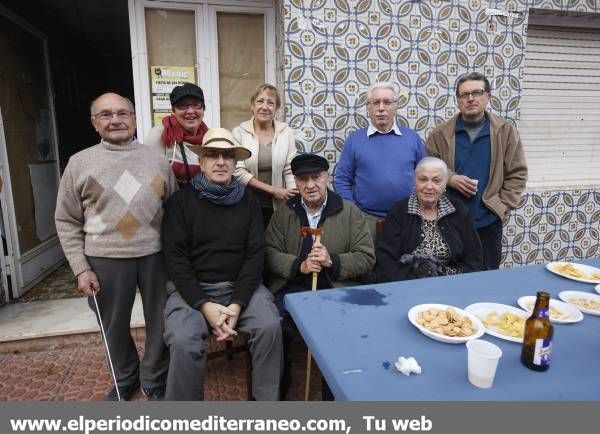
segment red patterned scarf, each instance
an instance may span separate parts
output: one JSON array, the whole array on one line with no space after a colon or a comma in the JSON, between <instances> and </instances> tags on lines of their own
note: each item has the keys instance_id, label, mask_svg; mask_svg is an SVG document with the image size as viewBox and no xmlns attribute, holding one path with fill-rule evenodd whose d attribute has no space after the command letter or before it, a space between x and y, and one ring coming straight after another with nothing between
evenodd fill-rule
<instances>
[{"instance_id":1,"label":"red patterned scarf","mask_svg":"<svg viewBox=\"0 0 600 434\"><path fill-rule=\"evenodd\" d=\"M183 141L195 145L201 145L203 136L207 132L208 128L206 124L202 122L198 130L196 135L186 135L186 133L173 114L162 119L162 123L164 128L161 137L162 141L167 148L171 148L175 144Z\"/></svg>"}]
</instances>

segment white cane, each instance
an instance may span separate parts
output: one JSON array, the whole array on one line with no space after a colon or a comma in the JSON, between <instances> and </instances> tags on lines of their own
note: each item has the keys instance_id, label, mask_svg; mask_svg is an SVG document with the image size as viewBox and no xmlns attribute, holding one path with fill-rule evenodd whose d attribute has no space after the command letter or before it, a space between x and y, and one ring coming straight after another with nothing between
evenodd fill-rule
<instances>
[{"instance_id":1,"label":"white cane","mask_svg":"<svg viewBox=\"0 0 600 434\"><path fill-rule=\"evenodd\" d=\"M93 292L93 298L95 303L96 309L97 314L100 325L102 336L107 357L111 372L114 384L118 399L118 401L121 401L121 398L116 378L108 345L107 343L106 334L103 326L95 292Z\"/></svg>"}]
</instances>

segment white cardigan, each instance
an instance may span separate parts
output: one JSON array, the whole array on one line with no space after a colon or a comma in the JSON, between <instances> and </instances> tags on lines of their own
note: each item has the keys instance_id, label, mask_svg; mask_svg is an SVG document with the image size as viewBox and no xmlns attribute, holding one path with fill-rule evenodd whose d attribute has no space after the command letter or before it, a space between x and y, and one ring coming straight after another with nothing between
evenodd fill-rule
<instances>
[{"instance_id":1,"label":"white cardigan","mask_svg":"<svg viewBox=\"0 0 600 434\"><path fill-rule=\"evenodd\" d=\"M284 122L274 121L275 125L275 131L272 143L272 180L271 185L288 189L296 187L294 178L291 169L291 161L296 155L295 135L293 130ZM239 181L245 185L254 177L258 177L258 157L259 145L258 138L254 131L253 123L253 119L243 122L232 130L232 135L238 141L240 145L250 150L252 153L251 157L243 161L239 161L234 174ZM278 201L274 200L273 203L275 209Z\"/></svg>"}]
</instances>

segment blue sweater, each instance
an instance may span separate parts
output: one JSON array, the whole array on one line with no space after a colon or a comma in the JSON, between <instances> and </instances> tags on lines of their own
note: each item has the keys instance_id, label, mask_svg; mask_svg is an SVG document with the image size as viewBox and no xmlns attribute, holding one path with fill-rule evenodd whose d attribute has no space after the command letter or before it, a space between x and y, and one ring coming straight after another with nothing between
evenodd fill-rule
<instances>
[{"instance_id":1,"label":"blue sweater","mask_svg":"<svg viewBox=\"0 0 600 434\"><path fill-rule=\"evenodd\" d=\"M336 190L343 198L353 202L364 212L379 217L384 217L394 204L408 197L414 189L414 170L417 163L426 155L421 139L415 131L406 127L400 127L401 133L400 137L394 133L382 134L378 132L371 136L367 137L367 128L360 129L351 134L347 139L335 172L335 184Z\"/></svg>"},{"instance_id":2,"label":"blue sweater","mask_svg":"<svg viewBox=\"0 0 600 434\"><path fill-rule=\"evenodd\" d=\"M489 119L486 117L485 124L472 143L460 116L457 118L455 130L455 163L456 173L460 174L479 181L476 195L468 198L461 194L456 194L468 207L471 214L478 229L489 225L498 220L498 216L485 206L482 200L482 196L488 184L491 161L491 148L490 125Z\"/></svg>"}]
</instances>

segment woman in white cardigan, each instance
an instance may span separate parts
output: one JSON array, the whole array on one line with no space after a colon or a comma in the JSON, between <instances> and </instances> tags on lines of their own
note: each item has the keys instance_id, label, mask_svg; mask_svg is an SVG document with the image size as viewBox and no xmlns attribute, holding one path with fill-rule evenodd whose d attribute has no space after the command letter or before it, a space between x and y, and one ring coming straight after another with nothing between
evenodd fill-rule
<instances>
[{"instance_id":1,"label":"woman in white cardigan","mask_svg":"<svg viewBox=\"0 0 600 434\"><path fill-rule=\"evenodd\" d=\"M252 152L252 156L246 160L238 162L235 175L239 181L253 189L260 200L264 218L265 224L269 221L274 209L298 193L291 170L290 164L296 153L295 136L293 131L286 123L275 120L275 113L280 108L281 100L278 90L273 85L263 84L256 89L250 100L250 108L253 115L251 119L242 123L233 129L232 134L239 144Z\"/></svg>"}]
</instances>

